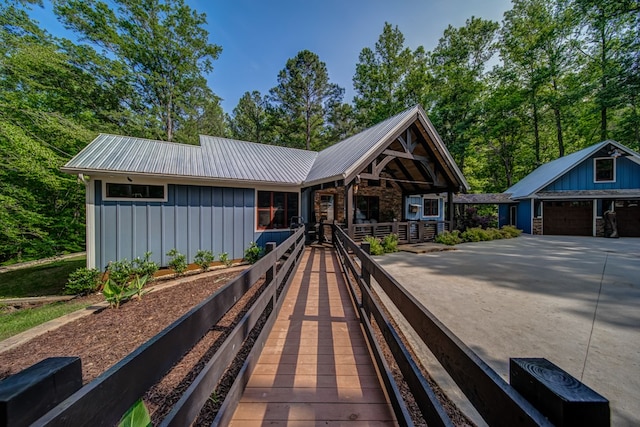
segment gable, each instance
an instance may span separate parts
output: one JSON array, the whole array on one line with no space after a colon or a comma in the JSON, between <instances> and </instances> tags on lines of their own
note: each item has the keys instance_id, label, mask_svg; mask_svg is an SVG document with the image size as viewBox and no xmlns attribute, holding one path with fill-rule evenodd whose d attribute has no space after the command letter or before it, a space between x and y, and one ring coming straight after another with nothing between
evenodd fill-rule
<instances>
[{"instance_id":1,"label":"gable","mask_svg":"<svg viewBox=\"0 0 640 427\"><path fill-rule=\"evenodd\" d=\"M615 180L612 182L594 182L595 173L594 169L595 165L594 159L599 158L607 158L606 153L597 153L583 161L578 165L545 187L541 190L546 192L553 191L573 191L596 190L629 189L636 189L640 188L640 165L632 161L625 157L619 157L614 159L615 165Z\"/></svg>"},{"instance_id":2,"label":"gable","mask_svg":"<svg viewBox=\"0 0 640 427\"><path fill-rule=\"evenodd\" d=\"M607 140L593 145L540 166L503 193L511 193L511 198L515 200L532 197L540 191L603 190L611 189L638 188L638 174L636 166L640 165L640 155L632 150L613 140ZM621 165L620 182L604 183L593 183L593 158L611 157L612 155L617 157L616 163ZM594 189L589 187L595 185Z\"/></svg>"}]
</instances>

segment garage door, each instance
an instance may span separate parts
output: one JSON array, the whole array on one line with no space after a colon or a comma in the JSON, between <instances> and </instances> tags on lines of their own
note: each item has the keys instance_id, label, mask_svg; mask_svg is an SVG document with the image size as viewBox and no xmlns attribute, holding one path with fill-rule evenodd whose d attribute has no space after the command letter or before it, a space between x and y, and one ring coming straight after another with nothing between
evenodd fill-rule
<instances>
[{"instance_id":1,"label":"garage door","mask_svg":"<svg viewBox=\"0 0 640 427\"><path fill-rule=\"evenodd\" d=\"M618 231L618 235L621 237L640 237L640 201L636 200L625 200L623 201L615 201L615 208Z\"/></svg>"},{"instance_id":2,"label":"garage door","mask_svg":"<svg viewBox=\"0 0 640 427\"><path fill-rule=\"evenodd\" d=\"M543 204L543 235L568 235L593 236L593 210L592 201L545 201Z\"/></svg>"}]
</instances>

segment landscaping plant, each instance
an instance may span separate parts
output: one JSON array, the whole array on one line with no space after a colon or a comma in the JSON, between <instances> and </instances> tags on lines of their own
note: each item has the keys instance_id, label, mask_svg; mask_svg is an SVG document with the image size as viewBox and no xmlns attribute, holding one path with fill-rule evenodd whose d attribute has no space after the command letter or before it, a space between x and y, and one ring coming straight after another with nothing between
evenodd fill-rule
<instances>
[{"instance_id":1,"label":"landscaping plant","mask_svg":"<svg viewBox=\"0 0 640 427\"><path fill-rule=\"evenodd\" d=\"M224 253L219 254L219 259L226 267L230 267L232 264L232 260L230 260L227 253L226 252L222 252Z\"/></svg>"},{"instance_id":2,"label":"landscaping plant","mask_svg":"<svg viewBox=\"0 0 640 427\"><path fill-rule=\"evenodd\" d=\"M381 243L383 248L384 253L390 253L397 252L398 250L399 237L396 233L392 233L384 237Z\"/></svg>"},{"instance_id":3,"label":"landscaping plant","mask_svg":"<svg viewBox=\"0 0 640 427\"><path fill-rule=\"evenodd\" d=\"M90 269L83 267L76 270L70 274L64 290L65 294L76 295L87 295L95 291L99 287L100 275L100 271L94 268Z\"/></svg>"},{"instance_id":4,"label":"landscaping plant","mask_svg":"<svg viewBox=\"0 0 640 427\"><path fill-rule=\"evenodd\" d=\"M210 264L214 261L214 256L211 251L207 250L200 250L195 254L194 262L201 268L202 272L206 272L210 268Z\"/></svg>"},{"instance_id":5,"label":"landscaping plant","mask_svg":"<svg viewBox=\"0 0 640 427\"><path fill-rule=\"evenodd\" d=\"M171 258L168 264L170 268L174 271L176 276L182 276L187 269L186 256L178 251L176 248L171 249L166 255Z\"/></svg>"},{"instance_id":6,"label":"landscaping plant","mask_svg":"<svg viewBox=\"0 0 640 427\"><path fill-rule=\"evenodd\" d=\"M369 243L370 245L370 255L381 255L385 253L384 249L380 240L380 239L377 238L373 236L365 236L363 240Z\"/></svg>"},{"instance_id":7,"label":"landscaping plant","mask_svg":"<svg viewBox=\"0 0 640 427\"><path fill-rule=\"evenodd\" d=\"M158 271L159 267L158 264L150 260L151 252L149 251L145 253L143 258L136 257L133 261L132 266L132 275L137 276L148 276L148 282L154 281L154 274Z\"/></svg>"},{"instance_id":8,"label":"landscaping plant","mask_svg":"<svg viewBox=\"0 0 640 427\"><path fill-rule=\"evenodd\" d=\"M251 242L249 247L245 251L244 255L244 259L251 264L253 264L259 260L263 255L264 251L263 248L259 247L255 242Z\"/></svg>"}]
</instances>

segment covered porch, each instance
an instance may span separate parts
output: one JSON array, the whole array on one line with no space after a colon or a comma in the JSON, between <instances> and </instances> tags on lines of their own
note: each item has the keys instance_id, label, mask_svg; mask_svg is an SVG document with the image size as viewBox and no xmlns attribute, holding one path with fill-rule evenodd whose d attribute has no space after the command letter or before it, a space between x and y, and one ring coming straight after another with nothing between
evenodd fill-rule
<instances>
[{"instance_id":1,"label":"covered porch","mask_svg":"<svg viewBox=\"0 0 640 427\"><path fill-rule=\"evenodd\" d=\"M468 184L424 112L419 106L377 125L322 152L323 157L318 159L319 168L326 168L325 177L307 181L310 185L302 189L303 210L307 212L308 226L312 233L317 231L320 241L330 236L327 224L339 223L353 240L361 240L366 236L383 237L392 233L397 234L401 243L415 243L433 240L438 233L451 228L454 212L454 194L468 191ZM356 159L348 164L345 159Z\"/></svg>"}]
</instances>

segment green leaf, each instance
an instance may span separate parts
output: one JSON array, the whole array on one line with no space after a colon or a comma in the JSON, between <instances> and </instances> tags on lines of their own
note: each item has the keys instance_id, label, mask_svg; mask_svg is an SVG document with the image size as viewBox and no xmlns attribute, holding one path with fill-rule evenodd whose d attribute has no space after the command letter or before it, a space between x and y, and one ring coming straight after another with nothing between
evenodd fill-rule
<instances>
[{"instance_id":1,"label":"green leaf","mask_svg":"<svg viewBox=\"0 0 640 427\"><path fill-rule=\"evenodd\" d=\"M118 425L118 427L143 427L152 426L151 419L147 409L142 399L140 399L134 403L134 404L123 416Z\"/></svg>"}]
</instances>

